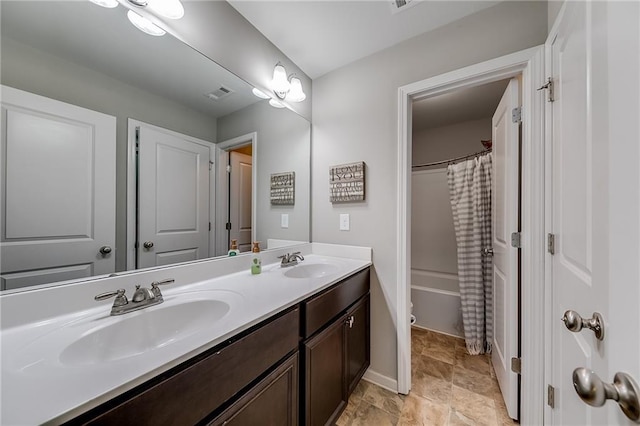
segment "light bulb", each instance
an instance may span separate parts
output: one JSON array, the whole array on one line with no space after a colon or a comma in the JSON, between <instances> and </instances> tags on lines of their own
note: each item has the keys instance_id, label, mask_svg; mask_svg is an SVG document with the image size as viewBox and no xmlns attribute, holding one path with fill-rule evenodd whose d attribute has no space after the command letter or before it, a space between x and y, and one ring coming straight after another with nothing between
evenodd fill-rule
<instances>
[{"instance_id":1,"label":"light bulb","mask_svg":"<svg viewBox=\"0 0 640 426\"><path fill-rule=\"evenodd\" d=\"M301 102L306 99L306 95L303 91L301 81L300 79L295 76L291 78L290 83L291 87L289 92L286 98L288 101L297 102Z\"/></svg>"},{"instance_id":2,"label":"light bulb","mask_svg":"<svg viewBox=\"0 0 640 426\"><path fill-rule=\"evenodd\" d=\"M152 22L133 11L129 9L127 16L131 23L135 26L140 30L150 35L155 36L163 36L166 32L154 24Z\"/></svg>"},{"instance_id":3,"label":"light bulb","mask_svg":"<svg viewBox=\"0 0 640 426\"><path fill-rule=\"evenodd\" d=\"M181 19L184 15L184 8L180 0L149 0L148 6L153 10L164 17L171 19Z\"/></svg>"},{"instance_id":4,"label":"light bulb","mask_svg":"<svg viewBox=\"0 0 640 426\"><path fill-rule=\"evenodd\" d=\"M276 108L285 108L285 105L284 105L278 101L274 99L270 99L269 102L270 105Z\"/></svg>"},{"instance_id":5,"label":"light bulb","mask_svg":"<svg viewBox=\"0 0 640 426\"><path fill-rule=\"evenodd\" d=\"M290 84L287 78L286 71L283 65L277 64L274 68L273 78L271 82L271 88L276 94L279 98L283 99L290 90Z\"/></svg>"},{"instance_id":6,"label":"light bulb","mask_svg":"<svg viewBox=\"0 0 640 426\"><path fill-rule=\"evenodd\" d=\"M252 92L256 97L263 99L270 99L270 96L266 95L265 93L256 88L254 88L253 87Z\"/></svg>"}]
</instances>

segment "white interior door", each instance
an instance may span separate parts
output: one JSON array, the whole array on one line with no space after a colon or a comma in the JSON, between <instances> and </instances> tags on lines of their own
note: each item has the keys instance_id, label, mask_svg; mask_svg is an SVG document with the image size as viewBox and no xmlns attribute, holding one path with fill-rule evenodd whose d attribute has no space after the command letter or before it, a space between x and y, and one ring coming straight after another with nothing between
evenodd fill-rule
<instances>
[{"instance_id":1,"label":"white interior door","mask_svg":"<svg viewBox=\"0 0 640 426\"><path fill-rule=\"evenodd\" d=\"M553 102L547 105L551 110L551 206L548 230L555 235L555 253L549 255L552 309L550 313L551 349L551 384L555 389L555 405L551 412L552 423L558 425L578 425L631 424L612 400L603 408L591 407L582 401L575 390L572 376L575 368L584 367L595 372L605 383L612 383L615 372L626 372L637 382L640 378L640 335L639 294L640 180L638 170L640 140L638 123L639 107L640 14L637 2L567 2L547 42L551 60L550 73L553 83ZM560 320L568 309L575 311L584 318L590 318L595 311L604 318L604 340L598 340L594 332L585 328L578 332L570 332ZM599 385L595 381L590 388L597 389Z\"/></svg>"},{"instance_id":2,"label":"white interior door","mask_svg":"<svg viewBox=\"0 0 640 426\"><path fill-rule=\"evenodd\" d=\"M238 243L238 247L241 252L251 251L252 221L252 156L233 151L230 154L230 165L231 163L230 183L229 216L231 225L230 234L230 239L236 239Z\"/></svg>"},{"instance_id":3,"label":"white interior door","mask_svg":"<svg viewBox=\"0 0 640 426\"><path fill-rule=\"evenodd\" d=\"M518 231L519 186L518 182L519 166L519 122L512 120L512 111L519 106L519 93L518 80L514 78L509 83L492 119L493 161L492 222L492 246L494 251L493 288L494 329L492 351L492 362L510 418L518 419L519 392L518 375L511 371L511 357L518 357L518 250L511 245L511 234Z\"/></svg>"},{"instance_id":4,"label":"white interior door","mask_svg":"<svg viewBox=\"0 0 640 426\"><path fill-rule=\"evenodd\" d=\"M138 267L142 268L176 263L209 257L209 168L210 148L207 142L199 140L154 126L140 124L139 133L138 249Z\"/></svg>"},{"instance_id":5,"label":"white interior door","mask_svg":"<svg viewBox=\"0 0 640 426\"><path fill-rule=\"evenodd\" d=\"M116 118L111 116L8 87L1 86L2 120L2 159L0 163L2 216L1 265L1 290L9 289L115 272L115 146Z\"/></svg>"}]
</instances>

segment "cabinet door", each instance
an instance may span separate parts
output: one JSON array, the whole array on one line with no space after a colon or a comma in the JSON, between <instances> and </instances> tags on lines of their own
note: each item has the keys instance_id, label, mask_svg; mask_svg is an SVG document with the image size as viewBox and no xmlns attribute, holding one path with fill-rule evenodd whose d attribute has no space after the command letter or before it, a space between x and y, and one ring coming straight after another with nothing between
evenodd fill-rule
<instances>
[{"instance_id":1,"label":"cabinet door","mask_svg":"<svg viewBox=\"0 0 640 426\"><path fill-rule=\"evenodd\" d=\"M346 403L347 397L344 391L344 353L345 331L344 317L341 317L326 329L304 343L305 363L305 415L304 424L311 426L319 426L334 422Z\"/></svg>"},{"instance_id":2,"label":"cabinet door","mask_svg":"<svg viewBox=\"0 0 640 426\"><path fill-rule=\"evenodd\" d=\"M297 426L298 414L298 354L296 353L285 361L273 372L252 388L240 399L209 424L216 426L220 425L229 426L259 425L278 426Z\"/></svg>"},{"instance_id":3,"label":"cabinet door","mask_svg":"<svg viewBox=\"0 0 640 426\"><path fill-rule=\"evenodd\" d=\"M345 321L346 341L346 394L350 395L353 390L370 364L370 307L369 294L358 302L347 312Z\"/></svg>"}]
</instances>

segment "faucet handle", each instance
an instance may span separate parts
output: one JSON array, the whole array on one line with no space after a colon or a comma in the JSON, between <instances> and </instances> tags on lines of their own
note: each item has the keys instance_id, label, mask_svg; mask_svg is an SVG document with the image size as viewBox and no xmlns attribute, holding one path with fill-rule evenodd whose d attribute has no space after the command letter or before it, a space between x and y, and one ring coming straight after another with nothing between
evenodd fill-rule
<instances>
[{"instance_id":1,"label":"faucet handle","mask_svg":"<svg viewBox=\"0 0 640 426\"><path fill-rule=\"evenodd\" d=\"M175 282L175 279L163 279L165 280L157 281L153 281L151 284L151 289L155 297L162 297L161 291L160 290L158 286L173 283Z\"/></svg>"},{"instance_id":2,"label":"faucet handle","mask_svg":"<svg viewBox=\"0 0 640 426\"><path fill-rule=\"evenodd\" d=\"M100 301L105 300L115 296L116 298L114 302L114 306L119 306L124 305L128 303L128 299L125 295L125 289L122 288L115 291L106 292L95 296L93 300Z\"/></svg>"}]
</instances>

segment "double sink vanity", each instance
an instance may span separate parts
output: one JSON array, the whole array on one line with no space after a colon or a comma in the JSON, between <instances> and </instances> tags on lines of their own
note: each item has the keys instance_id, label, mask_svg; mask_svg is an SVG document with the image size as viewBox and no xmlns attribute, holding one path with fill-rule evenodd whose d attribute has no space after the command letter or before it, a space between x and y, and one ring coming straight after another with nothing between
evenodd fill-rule
<instances>
[{"instance_id":1,"label":"double sink vanity","mask_svg":"<svg viewBox=\"0 0 640 426\"><path fill-rule=\"evenodd\" d=\"M367 248L310 243L263 252L263 273L251 276L248 256L214 259L61 286L53 286L0 296L2 315L2 424L225 424L320 425L335 422L352 391L369 365L369 270L372 252ZM305 260L285 268L277 257L298 250ZM122 298L128 296L126 307L144 302L143 295L149 299L148 305L122 313Z\"/></svg>"}]
</instances>

